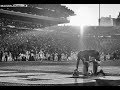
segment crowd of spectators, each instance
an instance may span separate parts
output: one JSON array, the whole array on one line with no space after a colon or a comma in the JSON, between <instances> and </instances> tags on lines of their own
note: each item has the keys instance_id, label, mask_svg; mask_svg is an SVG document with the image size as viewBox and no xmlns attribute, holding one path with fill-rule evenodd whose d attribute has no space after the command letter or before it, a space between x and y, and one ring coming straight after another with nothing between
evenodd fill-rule
<instances>
[{"instance_id":1,"label":"crowd of spectators","mask_svg":"<svg viewBox=\"0 0 120 90\"><path fill-rule=\"evenodd\" d=\"M103 61L110 60L119 60L120 58L120 50L118 49L119 50L114 50L113 52L105 54L103 51L100 56L101 56L101 60Z\"/></svg>"},{"instance_id":2,"label":"crowd of spectators","mask_svg":"<svg viewBox=\"0 0 120 90\"><path fill-rule=\"evenodd\" d=\"M18 20L16 20L5 18L0 18L0 25L1 27L5 27L18 28L24 28L29 29L27 28L32 29L36 28L40 28L44 25L31 23L30 22L26 22Z\"/></svg>"},{"instance_id":3,"label":"crowd of spectators","mask_svg":"<svg viewBox=\"0 0 120 90\"><path fill-rule=\"evenodd\" d=\"M69 35L67 36L62 33L58 31L58 32L40 31L32 31L28 30L28 31L17 30L17 28L5 28L6 30L2 30L5 32L6 31L5 36L6 37L1 38L0 44L1 56L1 61L31 61L42 60L38 58L43 58L44 56L44 60L54 60L60 61L65 60L74 60L71 58L75 58L74 54L70 52L73 50L76 51L73 48L72 43L75 42L74 45L77 45L75 44L76 42L72 40L70 39L72 38L68 38ZM44 53L43 57L39 52L41 52L41 48ZM8 32L10 34L7 36ZM3 36L3 34L0 35ZM74 46L74 47L78 48L75 46ZM29 59L27 58L30 57ZM14 35L13 33L14 31ZM39 57L40 56L42 57ZM54 59L53 58L54 56Z\"/></svg>"},{"instance_id":4,"label":"crowd of spectators","mask_svg":"<svg viewBox=\"0 0 120 90\"><path fill-rule=\"evenodd\" d=\"M31 33L31 31L29 29L41 28L43 26L40 24L36 24L28 22L26 22L18 20L14 20L10 18L1 17L0 20L0 55L1 61L19 61L19 59L24 61L31 61L33 57L34 57L33 61L39 59L36 59L36 57L38 58L38 54L42 55L39 52L41 52L41 49L43 49L44 54L43 56L47 58L48 60L51 59L46 57L46 53L48 53L48 56L52 57L57 56L59 62L63 56L68 58L71 54L72 49L71 45L71 41L66 38L66 39L59 34L58 36L58 33L55 37L55 34L51 34L41 35L39 32L39 35L36 35L37 33L36 34L32 33L32 35L27 35L29 36L24 35L25 33L26 32ZM56 4L55 6L57 6L55 9L54 6L55 5L48 4L44 4L43 6L39 5L37 7L34 5L28 5L28 7L1 7L0 9L1 9L18 12L31 14L34 15L47 16L61 18L59 17L64 17L64 18L69 16L69 14L73 14L72 10L65 8L65 6L58 5ZM65 13L64 14L59 12L60 11L64 11L65 9ZM59 11L57 10L58 8L59 10ZM60 31L56 32L59 33L59 32ZM29 59L27 58L30 57ZM66 16L65 14L66 12ZM25 58L26 56L26 60ZM69 13L70 12L72 13ZM43 23L44 25L44 22Z\"/></svg>"},{"instance_id":5,"label":"crowd of spectators","mask_svg":"<svg viewBox=\"0 0 120 90\"><path fill-rule=\"evenodd\" d=\"M0 62L15 61L44 61L42 60L51 61L64 61L77 60L77 52L73 52L71 51L70 55L63 53L59 53L55 52L51 53L46 51L43 49L37 51L31 50L25 50L21 52L17 51L18 52L12 51L8 51L6 48L5 50L1 50L0 53Z\"/></svg>"},{"instance_id":6,"label":"crowd of spectators","mask_svg":"<svg viewBox=\"0 0 120 90\"><path fill-rule=\"evenodd\" d=\"M71 51L75 51L73 52L79 51L79 45L78 40L80 40L76 38L78 38L75 33L75 36L70 36L74 33L70 34L67 33L67 34L55 31L47 33L49 32L47 31L29 31L27 32L23 32L19 34L19 32L17 32L18 34L13 35L7 39L5 40L1 40L1 43L3 43L3 45L1 45L1 47L8 48L7 50L8 50L7 56L9 57L9 56L13 58L19 57L20 55L24 56L23 54L28 51L30 54L32 49L34 52L35 57L38 52L40 52L39 50L43 49L43 51L48 53L52 56L53 52L54 54L53 56L57 54L60 54L64 56L64 55L70 60L72 56L72 59L74 55L71 54ZM111 52L113 53L106 53L108 54L101 53L101 58L103 58L105 60L115 60L120 58L119 50L115 51ZM85 43L89 45L86 47L90 47L91 43ZM4 53L5 50L1 51ZM91 47L94 47L94 43L93 46ZM15 60L16 62L16 59L12 59ZM68 36L66 35L68 34ZM92 43L92 40L91 41ZM8 60L9 62L9 59Z\"/></svg>"},{"instance_id":7,"label":"crowd of spectators","mask_svg":"<svg viewBox=\"0 0 120 90\"><path fill-rule=\"evenodd\" d=\"M7 49L3 50L5 49L1 49L0 54L0 62L15 61L44 61L42 60L47 61L72 61L70 60L74 61L78 59L77 58L78 51L74 52L76 51L71 51L70 54L62 52L50 52L46 50L44 48L40 50L31 50L33 49L18 51L10 51ZM112 60L116 60L120 59L120 55L117 51L119 50L115 51L112 53L105 54L104 52L100 53L100 60L103 61Z\"/></svg>"},{"instance_id":8,"label":"crowd of spectators","mask_svg":"<svg viewBox=\"0 0 120 90\"><path fill-rule=\"evenodd\" d=\"M30 27L31 25L9 19L1 18L0 21L0 35L1 33L0 40L0 48L7 48L7 52L5 49L0 52L2 53L1 55L3 59L1 59L1 61L5 61L8 60L8 62L11 56L13 61L19 60L19 59L24 61L24 60L19 58L24 57L25 57L26 53L27 52L30 57L33 56L34 56L35 59L33 60L39 60L37 59L36 58L38 53L43 49L44 54L43 56L47 58L45 53L51 54L47 56L53 57L52 56L54 57L55 55L59 57L60 54L61 58L63 56L68 58L65 60L71 60L74 58L76 58L76 54L72 55L71 51L72 51L76 52L80 50L79 48L81 47L80 44L79 32L79 27L67 26L57 26L49 27L47 30L43 29L43 31L36 31L32 29L31 30L33 31L30 31L30 29L23 30L19 28L19 29L17 27L26 27ZM87 47L91 49L97 49L95 48L101 49L100 43L99 44L98 39L96 39L93 37L85 37L83 41L85 47ZM120 59L120 55L118 51L116 51L111 53L105 54L101 53L101 58L104 57L104 60L119 59ZM7 26L10 24L12 26L18 26L15 28L9 27L4 27ZM25 61L32 61L27 59L26 59ZM1 38L2 35L3 37L5 33L5 37ZM37 23L36 26L32 25L35 27L37 27ZM102 37L101 41L100 41L101 43L103 38ZM117 40L116 43L118 43ZM35 51L34 52L34 53L31 52ZM8 59L5 58L7 57ZM55 60L57 59L52 59ZM4 24L3 22L4 20ZM7 35L8 33L8 37ZM113 42L112 40L111 42ZM114 48L113 46L112 48ZM59 62L59 59L58 60Z\"/></svg>"}]
</instances>

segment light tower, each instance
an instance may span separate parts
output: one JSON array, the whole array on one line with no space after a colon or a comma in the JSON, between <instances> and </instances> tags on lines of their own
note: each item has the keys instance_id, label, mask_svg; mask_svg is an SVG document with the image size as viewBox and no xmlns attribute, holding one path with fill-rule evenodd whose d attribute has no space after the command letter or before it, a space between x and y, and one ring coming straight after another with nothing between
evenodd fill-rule
<instances>
[{"instance_id":1,"label":"light tower","mask_svg":"<svg viewBox=\"0 0 120 90\"><path fill-rule=\"evenodd\" d=\"M100 3L99 5L99 27L100 25Z\"/></svg>"}]
</instances>

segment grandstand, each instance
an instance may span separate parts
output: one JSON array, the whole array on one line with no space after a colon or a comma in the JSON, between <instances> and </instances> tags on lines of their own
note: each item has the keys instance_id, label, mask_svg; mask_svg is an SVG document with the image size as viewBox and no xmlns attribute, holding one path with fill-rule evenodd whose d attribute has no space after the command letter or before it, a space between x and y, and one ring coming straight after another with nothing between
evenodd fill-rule
<instances>
[{"instance_id":1,"label":"grandstand","mask_svg":"<svg viewBox=\"0 0 120 90\"><path fill-rule=\"evenodd\" d=\"M114 51L119 49L120 43L119 41L120 37L120 29L118 25L118 27L114 26L105 27L103 26L88 26L84 27L84 32L82 38L83 39L79 39L81 38L80 33L80 27L72 26L52 26L47 29L57 31L60 33L60 32L62 33L61 36L67 35L65 36L70 38L68 39L71 40L71 44L72 42L71 46L74 47L76 47L76 50L81 50L82 48L85 49L95 49L101 52L105 51L103 52L108 53L112 53ZM81 47L80 42L83 42L83 46L85 47Z\"/></svg>"},{"instance_id":2,"label":"grandstand","mask_svg":"<svg viewBox=\"0 0 120 90\"><path fill-rule=\"evenodd\" d=\"M28 38L26 41L25 38L21 36L20 36L19 39L15 37L20 35L24 35L26 33L30 33L35 30L44 30L43 28L55 25L64 23L68 23L70 21L66 18L72 15L75 15L73 11L64 6L62 6L59 4L26 4L26 7L24 7L16 6L16 7L12 4L11 4L6 7L4 5L1 7L0 8L0 41L0 47L8 48L12 48L11 47L15 49L17 47L15 46L19 46L17 48L25 44L26 45L25 43L30 43L29 41L31 41L32 43L32 39L34 39L34 36L36 36L36 35L32 36L30 36L31 39ZM40 37L41 33L41 31L39 34ZM32 45L35 42L33 41ZM40 40L42 39L40 38L39 38ZM18 43L19 41L19 45Z\"/></svg>"},{"instance_id":3,"label":"grandstand","mask_svg":"<svg viewBox=\"0 0 120 90\"><path fill-rule=\"evenodd\" d=\"M27 4L27 7L0 7L0 15L2 20L0 20L1 21L3 22L2 25L0 26L7 26L6 24L14 24L13 23L13 22L17 23L28 24L28 26L24 25L22 26L26 27L25 26L29 28L30 28L30 25L32 29L34 28L43 28L47 26L50 26L59 24L63 23L67 23L69 22L66 18L71 15L74 15L74 12L68 9L64 6L62 6L58 4ZM6 25L3 25L4 22L5 24ZM15 23L14 26L16 25ZM36 26L37 23L37 27Z\"/></svg>"},{"instance_id":4,"label":"grandstand","mask_svg":"<svg viewBox=\"0 0 120 90\"><path fill-rule=\"evenodd\" d=\"M15 45L22 46L29 45L31 48L32 44L35 48L35 46L40 46L40 48L49 48L54 49L51 47L56 47L57 50L63 50L68 52L73 51L78 51L82 49L97 49L97 50L102 52L103 51L107 53L109 52L113 52L115 50L119 48L120 28L119 26L110 26L106 27L102 26L88 26L84 27L84 33L82 41L81 40L80 37L80 27L72 26L57 26L57 24L67 23L69 22L66 18L70 16L75 15L73 11L64 6L62 6L59 4L27 4L26 3L27 7L0 7L0 16L1 14L0 23L0 33L1 43L2 43L1 47L4 46L4 47L9 46L8 48L11 48L11 46L17 46ZM83 46L82 48L80 44L82 42L84 47ZM42 44L40 43L38 42L42 42ZM47 27L49 28L44 28Z\"/></svg>"}]
</instances>

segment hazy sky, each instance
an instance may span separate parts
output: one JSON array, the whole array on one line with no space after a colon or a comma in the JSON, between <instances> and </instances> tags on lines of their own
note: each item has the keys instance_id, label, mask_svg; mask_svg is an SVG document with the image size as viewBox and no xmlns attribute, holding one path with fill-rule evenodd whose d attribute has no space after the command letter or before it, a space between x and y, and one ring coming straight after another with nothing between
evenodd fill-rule
<instances>
[{"instance_id":1,"label":"hazy sky","mask_svg":"<svg viewBox=\"0 0 120 90\"><path fill-rule=\"evenodd\" d=\"M80 16L82 13L82 15L92 19L88 20L91 21L91 25L98 25L99 11L99 4L61 4L67 6L68 8L74 11L77 15L78 16ZM100 16L103 17L108 17L110 14L112 18L117 18L118 15L120 11L120 4L100 4ZM84 14L88 14L89 15L84 15ZM90 23L89 21L88 25Z\"/></svg>"}]
</instances>

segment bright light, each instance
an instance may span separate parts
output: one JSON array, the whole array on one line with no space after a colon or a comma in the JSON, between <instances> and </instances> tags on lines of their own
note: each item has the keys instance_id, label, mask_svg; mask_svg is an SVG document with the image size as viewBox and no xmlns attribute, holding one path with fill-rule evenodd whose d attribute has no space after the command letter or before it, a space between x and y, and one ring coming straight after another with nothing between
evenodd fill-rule
<instances>
[{"instance_id":1,"label":"bright light","mask_svg":"<svg viewBox=\"0 0 120 90\"><path fill-rule=\"evenodd\" d=\"M84 25L81 25L80 28L80 35L83 36L84 30Z\"/></svg>"},{"instance_id":2,"label":"bright light","mask_svg":"<svg viewBox=\"0 0 120 90\"><path fill-rule=\"evenodd\" d=\"M81 30L81 33L82 35L84 30L83 29L84 26L89 26L93 24L94 22L93 21L95 16L93 14L90 8L84 7L80 7L82 8L78 8L80 9L75 12L76 14L76 16L72 16L68 18L70 21L69 25L76 26L80 26Z\"/></svg>"},{"instance_id":3,"label":"bright light","mask_svg":"<svg viewBox=\"0 0 120 90\"><path fill-rule=\"evenodd\" d=\"M81 7L80 9L76 11L76 16L73 16L69 17L70 23L70 25L79 26L92 25L94 17L93 13L92 13L91 9L90 9L86 7Z\"/></svg>"},{"instance_id":4,"label":"bright light","mask_svg":"<svg viewBox=\"0 0 120 90\"><path fill-rule=\"evenodd\" d=\"M72 16L69 18L70 22L70 25L75 26L82 26L87 25L88 21L87 23L84 18L86 17L82 18L81 16L75 15L77 16Z\"/></svg>"}]
</instances>

